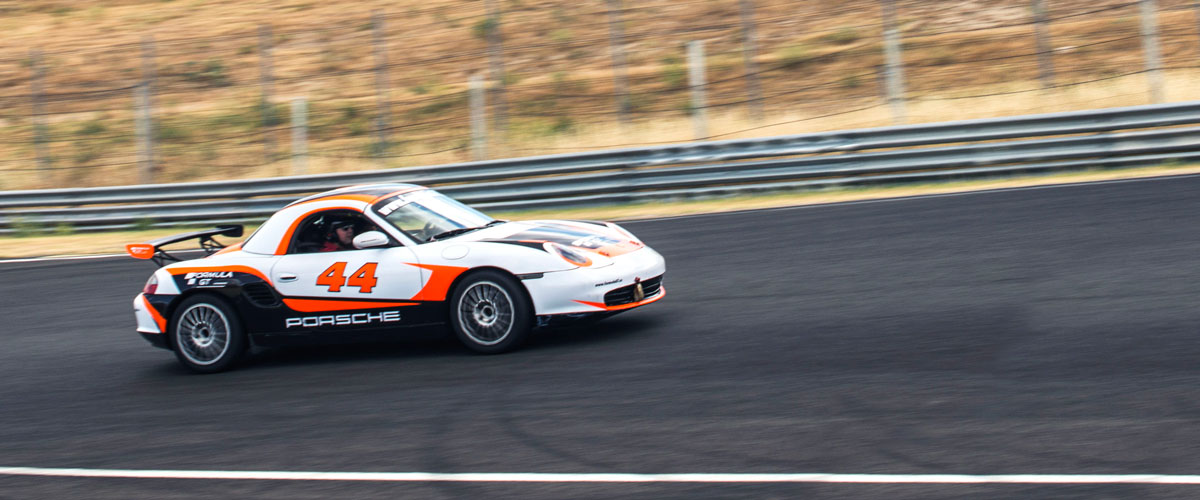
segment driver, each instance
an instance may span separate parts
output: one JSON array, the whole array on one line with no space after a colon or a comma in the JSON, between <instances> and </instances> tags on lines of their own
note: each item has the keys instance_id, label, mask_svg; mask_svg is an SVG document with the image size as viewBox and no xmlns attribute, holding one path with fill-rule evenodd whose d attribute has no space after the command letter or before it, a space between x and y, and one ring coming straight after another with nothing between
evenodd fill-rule
<instances>
[{"instance_id":1,"label":"driver","mask_svg":"<svg viewBox=\"0 0 1200 500\"><path fill-rule=\"evenodd\" d=\"M331 222L330 228L326 236L326 240L320 250L323 252L349 250L354 249L353 242L355 235L355 229L353 221L343 220Z\"/></svg>"}]
</instances>

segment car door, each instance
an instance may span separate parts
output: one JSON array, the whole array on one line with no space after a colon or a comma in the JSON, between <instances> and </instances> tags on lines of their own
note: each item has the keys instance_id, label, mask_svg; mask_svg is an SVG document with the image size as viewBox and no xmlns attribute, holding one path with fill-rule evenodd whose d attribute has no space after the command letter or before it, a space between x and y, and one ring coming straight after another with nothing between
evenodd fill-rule
<instances>
[{"instance_id":1,"label":"car door","mask_svg":"<svg viewBox=\"0 0 1200 500\"><path fill-rule=\"evenodd\" d=\"M422 270L413 251L398 243L384 247L315 252L302 238L297 238L286 254L278 257L271 270L271 279L285 304L292 312L284 319L283 330L294 332L304 330L337 331L352 329L394 326L406 326L421 315L406 314L406 307L417 313L411 298L418 295L422 287ZM309 218L319 223L328 212L316 214Z\"/></svg>"},{"instance_id":2,"label":"car door","mask_svg":"<svg viewBox=\"0 0 1200 500\"><path fill-rule=\"evenodd\" d=\"M412 251L404 247L392 247L317 253L291 254L280 257L272 271L272 279L286 306L296 313L285 319L284 329L290 331L301 329L339 330L388 326L406 326L406 308L419 304L406 300L418 294L421 288L421 269L411 264L417 263Z\"/></svg>"},{"instance_id":3,"label":"car door","mask_svg":"<svg viewBox=\"0 0 1200 500\"><path fill-rule=\"evenodd\" d=\"M421 290L421 269L413 264L417 263L414 253L406 247L392 247L313 253L281 255L272 270L272 277L277 289L284 297L326 299L331 303L344 300L372 300L393 301L409 299Z\"/></svg>"}]
</instances>

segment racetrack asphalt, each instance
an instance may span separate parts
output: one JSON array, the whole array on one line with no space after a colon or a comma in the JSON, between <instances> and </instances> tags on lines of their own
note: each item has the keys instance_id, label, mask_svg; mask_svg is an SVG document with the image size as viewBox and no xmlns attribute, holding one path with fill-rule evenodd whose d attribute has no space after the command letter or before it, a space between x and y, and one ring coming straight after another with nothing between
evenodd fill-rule
<instances>
[{"instance_id":1,"label":"racetrack asphalt","mask_svg":"<svg viewBox=\"0 0 1200 500\"><path fill-rule=\"evenodd\" d=\"M697 216L622 224L667 257L667 298L589 327L540 332L519 352L496 356L472 355L451 340L428 336L393 343L279 350L257 354L235 372L206 376L189 374L167 352L151 347L135 333L130 302L154 266L127 258L0 265L0 466L154 469L439 472L703 472L947 474L1200 474L1200 233L1200 177L1183 177ZM1078 485L373 483L178 479L101 479L0 476L0 498L876 498L880 499L1001 498L1200 498L1200 486Z\"/></svg>"}]
</instances>

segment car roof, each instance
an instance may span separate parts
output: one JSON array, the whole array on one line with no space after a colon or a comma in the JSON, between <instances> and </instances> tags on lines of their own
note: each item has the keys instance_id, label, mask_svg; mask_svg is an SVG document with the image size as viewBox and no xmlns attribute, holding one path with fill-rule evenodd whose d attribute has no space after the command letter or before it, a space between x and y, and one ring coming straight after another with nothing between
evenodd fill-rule
<instances>
[{"instance_id":1,"label":"car roof","mask_svg":"<svg viewBox=\"0 0 1200 500\"><path fill-rule=\"evenodd\" d=\"M396 195L429 189L418 185L402 183L382 183L380 184L356 185L333 190L306 197L291 203L277 211L266 221L243 243L242 250L249 253L283 255L286 250L293 235L304 218L317 211L336 209L340 210L344 209L359 212L366 212L371 205Z\"/></svg>"},{"instance_id":2,"label":"car roof","mask_svg":"<svg viewBox=\"0 0 1200 500\"><path fill-rule=\"evenodd\" d=\"M371 204L386 196L412 191L427 189L423 186L405 183L380 183L378 184L367 184L344 187L309 196L290 203L288 207L306 202L349 197L356 197Z\"/></svg>"}]
</instances>

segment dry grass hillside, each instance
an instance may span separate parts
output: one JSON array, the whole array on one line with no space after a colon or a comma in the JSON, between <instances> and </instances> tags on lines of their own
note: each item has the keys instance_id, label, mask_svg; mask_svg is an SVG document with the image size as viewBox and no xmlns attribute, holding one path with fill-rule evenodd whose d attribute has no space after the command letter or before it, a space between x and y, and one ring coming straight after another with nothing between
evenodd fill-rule
<instances>
[{"instance_id":1,"label":"dry grass hillside","mask_svg":"<svg viewBox=\"0 0 1200 500\"><path fill-rule=\"evenodd\" d=\"M628 67L632 124L618 125L606 1L494 0L501 12L498 22L488 19L485 1L411 0L336 2L301 0L112 0L98 3L63 0L0 1L0 189L137 183L138 156L134 130L134 87L152 74L156 182L272 176L289 173L288 102L302 96L309 102L309 173L443 163L470 159L466 84L474 72L488 76L493 89L503 85L507 123L492 123L489 151L494 158L693 140L684 43L705 40L710 138L746 137L891 124L893 118L881 97L878 67L883 63L880 3L873 0L821 1L753 0L758 69L766 113L762 121L750 117L738 0L626 0L619 13ZM1148 103L1136 2L1109 0L1048 0L1054 80L1049 89L1041 85L1028 0L964 1L898 0L898 16L902 30L909 122L921 122ZM1161 0L1158 15L1169 101L1200 99L1200 44L1192 1ZM491 71L487 40L490 29L499 36L503 72ZM388 143L376 140L382 101L386 104ZM35 96L41 95L45 126L37 133ZM371 14L378 9L384 21L378 44ZM35 78L39 65L31 49L42 51L40 92ZM34 139L45 140L42 164ZM493 93L488 112L500 112Z\"/></svg>"}]
</instances>

